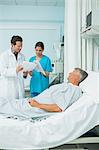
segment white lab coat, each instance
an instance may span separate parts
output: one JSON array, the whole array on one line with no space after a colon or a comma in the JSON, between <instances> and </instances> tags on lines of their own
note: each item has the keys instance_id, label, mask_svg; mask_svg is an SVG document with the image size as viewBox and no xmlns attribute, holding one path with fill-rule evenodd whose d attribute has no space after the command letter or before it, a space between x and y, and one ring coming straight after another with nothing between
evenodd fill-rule
<instances>
[{"instance_id":1,"label":"white lab coat","mask_svg":"<svg viewBox=\"0 0 99 150\"><path fill-rule=\"evenodd\" d=\"M12 50L10 50L3 52L0 56L0 97L7 98L12 98L10 99L16 98L14 99L23 98L24 96L24 83L23 74L22 72L16 73L16 66L22 63L25 59L24 55L20 53L18 54L18 58L16 62L16 59L14 55L11 51Z\"/></svg>"}]
</instances>

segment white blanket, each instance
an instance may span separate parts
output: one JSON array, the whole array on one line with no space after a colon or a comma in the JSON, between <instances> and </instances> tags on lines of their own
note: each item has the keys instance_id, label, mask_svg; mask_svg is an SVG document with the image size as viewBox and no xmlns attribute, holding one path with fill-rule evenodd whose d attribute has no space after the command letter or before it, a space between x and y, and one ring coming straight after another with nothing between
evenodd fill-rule
<instances>
[{"instance_id":1,"label":"white blanket","mask_svg":"<svg viewBox=\"0 0 99 150\"><path fill-rule=\"evenodd\" d=\"M83 96L76 102L72 105L64 112L54 115L51 116L44 120L44 118L42 121L30 122L30 120L25 120L21 121L18 119L8 119L6 118L2 115L0 115L0 148L25 148L36 149L49 148L63 144L71 141L77 138L95 126L99 124L99 104L98 100L93 97L88 95L89 94L83 94Z\"/></svg>"}]
</instances>

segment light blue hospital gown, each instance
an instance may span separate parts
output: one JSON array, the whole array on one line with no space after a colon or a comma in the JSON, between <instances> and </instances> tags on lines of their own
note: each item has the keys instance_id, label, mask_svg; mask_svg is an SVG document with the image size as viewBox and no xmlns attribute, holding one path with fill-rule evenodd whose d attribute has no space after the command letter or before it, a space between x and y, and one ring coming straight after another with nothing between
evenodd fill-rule
<instances>
[{"instance_id":1,"label":"light blue hospital gown","mask_svg":"<svg viewBox=\"0 0 99 150\"><path fill-rule=\"evenodd\" d=\"M81 97L82 93L82 91L79 86L73 85L70 83L65 83L65 82L61 84L54 85L47 89L37 96L35 97L35 101L36 100L41 103L52 104L57 104L63 111L71 105ZM28 99L13 100L9 99L10 100L3 100L1 97L0 100L0 113L4 113L16 115L27 117L42 117L47 115L51 115L54 113L44 111L44 110L37 108L33 107L32 108L28 102Z\"/></svg>"},{"instance_id":2,"label":"light blue hospital gown","mask_svg":"<svg viewBox=\"0 0 99 150\"><path fill-rule=\"evenodd\" d=\"M49 77L46 77L39 72L38 72L35 70L33 70L32 75L32 77L30 81L30 93L31 97L33 97L37 95L43 91L48 88L49 84ZM51 62L49 58L50 57L48 57L44 55L43 55L39 62L40 62L41 65L44 70L44 71L51 72L52 72L52 67ZM36 56L32 57L31 57L29 61L32 62L36 60Z\"/></svg>"},{"instance_id":3,"label":"light blue hospital gown","mask_svg":"<svg viewBox=\"0 0 99 150\"><path fill-rule=\"evenodd\" d=\"M63 110L64 110L74 103L77 100L82 96L82 91L79 86L73 85L74 84L63 82L65 83L59 84L57 84L52 86L46 90L36 97L34 99L41 103L52 104L56 104Z\"/></svg>"}]
</instances>

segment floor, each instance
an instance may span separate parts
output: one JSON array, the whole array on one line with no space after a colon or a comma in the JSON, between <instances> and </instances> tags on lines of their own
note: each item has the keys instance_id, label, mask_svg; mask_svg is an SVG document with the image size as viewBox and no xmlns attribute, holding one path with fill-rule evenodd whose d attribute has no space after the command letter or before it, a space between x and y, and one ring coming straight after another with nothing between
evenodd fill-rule
<instances>
[{"instance_id":1,"label":"floor","mask_svg":"<svg viewBox=\"0 0 99 150\"><path fill-rule=\"evenodd\" d=\"M60 150L99 150L99 144L82 144L78 145L65 145L54 148L50 149L51 150L57 150L55 149Z\"/></svg>"}]
</instances>

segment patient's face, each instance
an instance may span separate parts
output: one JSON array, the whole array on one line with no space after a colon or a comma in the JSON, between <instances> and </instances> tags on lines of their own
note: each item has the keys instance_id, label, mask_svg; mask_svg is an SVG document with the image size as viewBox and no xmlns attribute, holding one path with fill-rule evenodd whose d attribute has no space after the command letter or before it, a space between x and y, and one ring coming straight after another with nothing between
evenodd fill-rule
<instances>
[{"instance_id":1,"label":"patient's face","mask_svg":"<svg viewBox=\"0 0 99 150\"><path fill-rule=\"evenodd\" d=\"M73 83L80 80L80 74L79 70L72 70L74 71L70 72L68 78L67 78L70 83Z\"/></svg>"}]
</instances>

